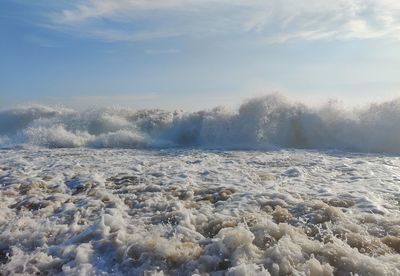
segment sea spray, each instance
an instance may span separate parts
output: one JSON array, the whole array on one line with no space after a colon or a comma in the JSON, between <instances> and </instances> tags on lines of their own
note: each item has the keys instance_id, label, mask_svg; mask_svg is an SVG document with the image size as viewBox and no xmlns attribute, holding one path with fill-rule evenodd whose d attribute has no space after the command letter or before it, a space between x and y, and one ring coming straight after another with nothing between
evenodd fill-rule
<instances>
[{"instance_id":1,"label":"sea spray","mask_svg":"<svg viewBox=\"0 0 400 276\"><path fill-rule=\"evenodd\" d=\"M279 95L268 95L268 96L252 99L242 104L236 111L221 107L197 112L192 112L153 110L139 110L111 108L101 108L82 111L44 106L33 106L4 109L0 111L0 146L7 147L30 145L52 148L64 147L123 148L149 148L192 147L200 148L239 149L295 148L306 149L333 149L368 152L400 153L400 99L351 110L346 110L333 102L319 107L310 107L304 104L292 102Z\"/></svg>"}]
</instances>

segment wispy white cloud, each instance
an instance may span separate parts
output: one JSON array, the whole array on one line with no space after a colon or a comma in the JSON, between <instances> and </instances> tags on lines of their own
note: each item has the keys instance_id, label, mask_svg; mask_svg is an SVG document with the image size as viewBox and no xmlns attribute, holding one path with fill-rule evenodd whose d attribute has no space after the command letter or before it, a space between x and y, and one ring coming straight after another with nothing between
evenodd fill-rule
<instances>
[{"instance_id":1,"label":"wispy white cloud","mask_svg":"<svg viewBox=\"0 0 400 276\"><path fill-rule=\"evenodd\" d=\"M72 7L61 9L52 15L52 23L59 28L73 29L107 41L133 41L163 38L177 36L195 36L243 34L252 34L258 37L264 38L266 42L279 43L294 39L310 40L387 38L399 40L400 36L400 1L396 0L253 0L114 0L85 0Z\"/></svg>"}]
</instances>

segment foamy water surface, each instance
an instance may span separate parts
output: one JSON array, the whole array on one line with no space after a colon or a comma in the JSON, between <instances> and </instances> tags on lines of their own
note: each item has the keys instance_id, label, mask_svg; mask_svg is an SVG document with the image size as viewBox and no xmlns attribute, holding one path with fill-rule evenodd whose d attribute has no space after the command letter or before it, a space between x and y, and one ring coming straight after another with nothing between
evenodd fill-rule
<instances>
[{"instance_id":1,"label":"foamy water surface","mask_svg":"<svg viewBox=\"0 0 400 276\"><path fill-rule=\"evenodd\" d=\"M175 149L157 150L68 148L64 149L33 148L0 149L0 272L6 275L37 272L60 275L193 275L400 275L400 157L377 154L355 154L337 151L297 150L251 151L236 151ZM112 143L113 138L98 135L95 143Z\"/></svg>"}]
</instances>

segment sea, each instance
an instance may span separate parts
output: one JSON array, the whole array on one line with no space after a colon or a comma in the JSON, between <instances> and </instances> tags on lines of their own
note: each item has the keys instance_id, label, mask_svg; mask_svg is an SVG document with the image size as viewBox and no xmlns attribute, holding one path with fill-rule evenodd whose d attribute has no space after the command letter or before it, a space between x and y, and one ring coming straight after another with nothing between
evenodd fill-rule
<instances>
[{"instance_id":1,"label":"sea","mask_svg":"<svg viewBox=\"0 0 400 276\"><path fill-rule=\"evenodd\" d=\"M291 101L278 94L247 100L237 109L222 107L194 112L151 109L141 110L116 107L101 107L78 110L57 106L31 105L0 109L0 275L251 275L349 275L400 275L400 99L352 109L343 109L337 101L314 107Z\"/></svg>"}]
</instances>

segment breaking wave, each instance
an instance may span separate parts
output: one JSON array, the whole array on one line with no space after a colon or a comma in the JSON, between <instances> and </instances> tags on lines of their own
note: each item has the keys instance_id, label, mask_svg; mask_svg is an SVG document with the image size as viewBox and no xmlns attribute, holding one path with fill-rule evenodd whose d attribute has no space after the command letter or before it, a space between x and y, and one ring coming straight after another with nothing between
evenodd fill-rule
<instances>
[{"instance_id":1,"label":"breaking wave","mask_svg":"<svg viewBox=\"0 0 400 276\"><path fill-rule=\"evenodd\" d=\"M19 107L0 110L0 147L37 146L53 148L87 147L98 148L152 148L189 147L239 149L299 148L310 149L333 149L370 152L400 153L400 99L372 105L352 111L343 109L334 101L317 108L309 107L303 104L292 102L279 95L270 95L252 99L242 104L239 109L234 111L221 107L209 110L190 113L181 111L139 110L111 108L93 109L79 112L71 109L40 106Z\"/></svg>"}]
</instances>

